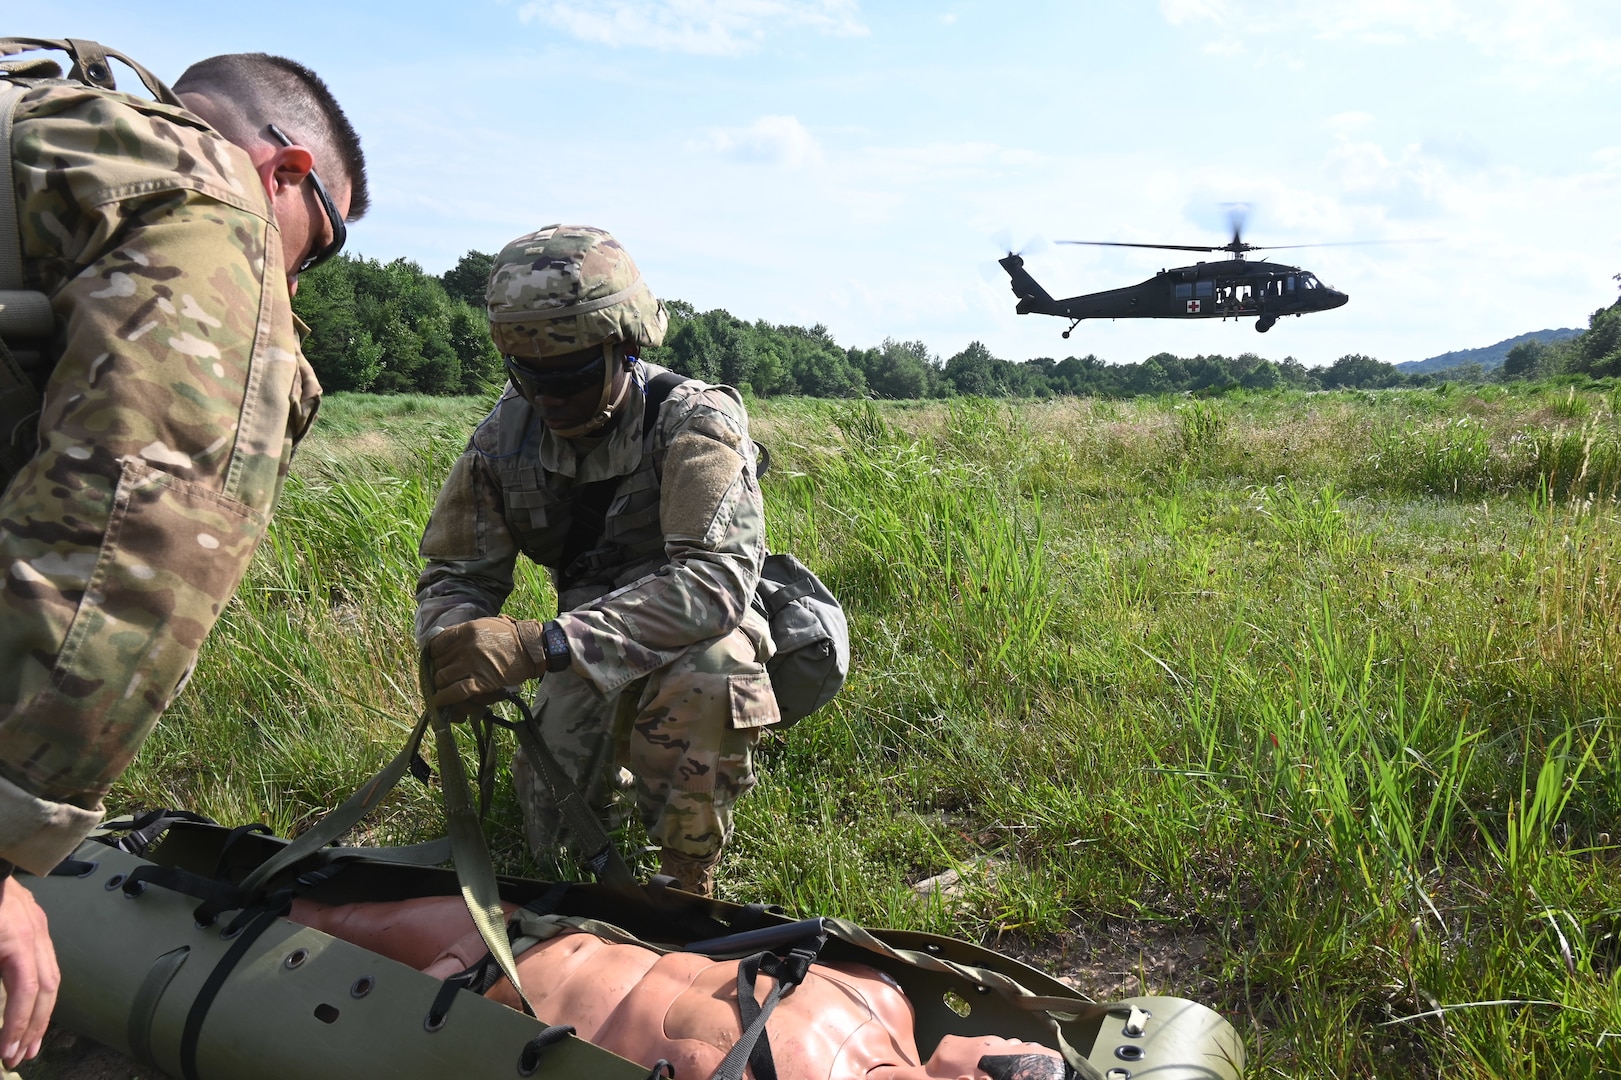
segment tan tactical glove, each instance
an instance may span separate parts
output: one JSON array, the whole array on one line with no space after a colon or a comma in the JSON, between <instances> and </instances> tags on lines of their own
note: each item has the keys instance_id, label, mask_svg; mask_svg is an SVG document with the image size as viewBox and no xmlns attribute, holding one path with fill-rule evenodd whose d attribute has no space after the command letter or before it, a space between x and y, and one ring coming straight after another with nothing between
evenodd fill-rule
<instances>
[{"instance_id":1,"label":"tan tactical glove","mask_svg":"<svg viewBox=\"0 0 1621 1080\"><path fill-rule=\"evenodd\" d=\"M433 668L435 692L431 705L440 708L462 704L485 705L498 700L505 689L539 677L547 670L542 638L543 624L537 621L519 621L504 615L476 619L450 627L429 640L428 649Z\"/></svg>"}]
</instances>

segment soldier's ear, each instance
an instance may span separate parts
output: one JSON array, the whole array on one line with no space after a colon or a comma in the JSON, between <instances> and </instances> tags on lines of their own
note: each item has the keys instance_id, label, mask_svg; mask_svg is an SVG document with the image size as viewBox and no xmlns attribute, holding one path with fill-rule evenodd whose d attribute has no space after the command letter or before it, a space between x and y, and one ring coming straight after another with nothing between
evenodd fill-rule
<instances>
[{"instance_id":1,"label":"soldier's ear","mask_svg":"<svg viewBox=\"0 0 1621 1080\"><path fill-rule=\"evenodd\" d=\"M289 146L276 146L271 154L258 162L257 169L267 192L273 200L285 190L300 187L313 168L314 163L312 154L304 147L296 144Z\"/></svg>"}]
</instances>

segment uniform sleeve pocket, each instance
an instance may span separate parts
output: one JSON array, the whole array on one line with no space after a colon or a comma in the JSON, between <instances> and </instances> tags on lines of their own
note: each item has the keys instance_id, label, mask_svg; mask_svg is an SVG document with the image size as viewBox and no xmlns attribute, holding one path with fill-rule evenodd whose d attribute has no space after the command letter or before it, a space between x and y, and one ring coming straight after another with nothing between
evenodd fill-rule
<instances>
[{"instance_id":1,"label":"uniform sleeve pocket","mask_svg":"<svg viewBox=\"0 0 1621 1080\"><path fill-rule=\"evenodd\" d=\"M419 553L424 559L447 561L467 560L484 556L487 547L480 503L479 479L474 470L471 453L466 453L459 458L438 494L437 501L419 546Z\"/></svg>"}]
</instances>

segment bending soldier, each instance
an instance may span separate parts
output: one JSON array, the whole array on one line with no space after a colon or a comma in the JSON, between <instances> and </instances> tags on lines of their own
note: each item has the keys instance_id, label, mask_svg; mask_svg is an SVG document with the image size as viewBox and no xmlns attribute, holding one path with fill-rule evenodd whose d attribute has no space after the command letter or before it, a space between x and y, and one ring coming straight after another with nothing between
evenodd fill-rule
<instances>
[{"instance_id":1,"label":"bending soldier","mask_svg":"<svg viewBox=\"0 0 1621 1080\"><path fill-rule=\"evenodd\" d=\"M738 1000L738 963L682 952L662 954L639 944L617 942L571 927L567 920L520 916L516 923L517 974L538 1016L548 1023L574 1026L578 1036L646 1067L665 1058L679 1078L710 1077L743 1030ZM929 1059L923 1062L914 1038L912 1006L895 983L877 969L861 964L815 963L800 984L783 996L766 1027L778 1080L1067 1080L1063 1057L1046 1046L992 1036L946 1036ZM460 896L330 906L295 900L292 919L444 979L467 968L484 957L485 947ZM510 983L501 978L486 995L512 1007L521 1007Z\"/></svg>"},{"instance_id":2,"label":"bending soldier","mask_svg":"<svg viewBox=\"0 0 1621 1080\"><path fill-rule=\"evenodd\" d=\"M435 666L436 706L477 705L508 687L543 676L535 706L543 740L610 826L619 789L632 785L642 824L661 852L661 870L693 892L711 893L714 866L731 831L733 804L753 785L752 752L762 727L780 719L764 664L772 647L766 622L750 605L766 550L763 511L745 410L736 390L694 381L679 382L656 409L663 370L637 359L638 350L662 342L667 318L627 252L606 232L588 227L552 226L514 240L497 256L487 292L492 336L505 359L511 383L449 474L423 537L416 632ZM519 553L550 569L560 613L545 625L500 617ZM513 770L531 844L539 854L554 851L560 832L553 799L521 753Z\"/></svg>"},{"instance_id":3,"label":"bending soldier","mask_svg":"<svg viewBox=\"0 0 1621 1080\"><path fill-rule=\"evenodd\" d=\"M49 296L56 332L36 343L43 362L25 369L9 351L0 357L0 393L8 409L43 392L36 442L13 442L14 464L0 475L0 860L42 875L74 849L102 815L102 798L186 680L201 644L240 581L279 494L294 446L314 415L321 389L302 355L290 300L300 272L335 254L369 201L358 138L322 80L299 63L259 53L207 59L182 74L174 94L150 80L159 102L48 76L60 70L39 60L0 68L0 94L20 86L8 148L26 287ZM0 1056L8 1067L36 1053L55 997L57 973L43 914L20 884L0 879L0 976L7 992ZM110 85L105 59L91 43L77 41L76 70ZM27 43L0 41L0 56L25 50Z\"/></svg>"}]
</instances>

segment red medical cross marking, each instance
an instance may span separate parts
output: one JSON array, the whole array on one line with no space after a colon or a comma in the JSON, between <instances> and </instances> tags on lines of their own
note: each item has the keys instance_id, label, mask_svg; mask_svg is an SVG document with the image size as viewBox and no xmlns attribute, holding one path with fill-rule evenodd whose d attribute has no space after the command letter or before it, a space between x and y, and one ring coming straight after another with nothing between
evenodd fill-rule
<instances>
[{"instance_id":1,"label":"red medical cross marking","mask_svg":"<svg viewBox=\"0 0 1621 1080\"><path fill-rule=\"evenodd\" d=\"M1201 301L1197 299L1192 299L1187 301L1187 314L1198 314L1201 310Z\"/></svg>"}]
</instances>

